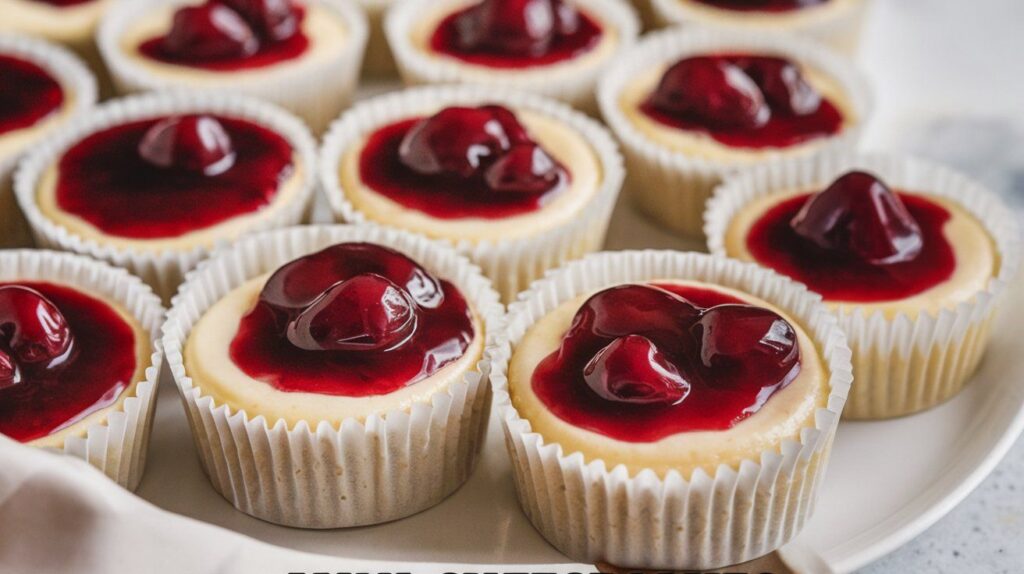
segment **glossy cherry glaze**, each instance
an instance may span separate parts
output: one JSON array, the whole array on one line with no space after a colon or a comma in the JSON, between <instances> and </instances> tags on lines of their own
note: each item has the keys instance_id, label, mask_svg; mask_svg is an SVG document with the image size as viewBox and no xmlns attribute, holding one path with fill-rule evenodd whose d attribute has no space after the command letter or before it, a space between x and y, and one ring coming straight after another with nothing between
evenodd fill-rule
<instances>
[{"instance_id":1,"label":"glossy cherry glaze","mask_svg":"<svg viewBox=\"0 0 1024 574\"><path fill-rule=\"evenodd\" d=\"M766 309L750 305L722 292L697 286L664 284L644 285L633 284L611 288L593 295L578 311L558 350L541 361L532 376L532 389L552 413L569 423L625 442L652 442L683 432L726 430L760 410L773 394L793 381L800 372L800 351L794 328L780 316Z\"/></svg>"},{"instance_id":2,"label":"glossy cherry glaze","mask_svg":"<svg viewBox=\"0 0 1024 574\"><path fill-rule=\"evenodd\" d=\"M52 434L101 409L113 405L132 381L136 368L135 333L116 311L104 302L70 288L46 283L19 283L0 286L0 380L0 417L0 433L25 443ZM3 376L14 371L16 380Z\"/></svg>"},{"instance_id":3,"label":"glossy cherry glaze","mask_svg":"<svg viewBox=\"0 0 1024 574\"><path fill-rule=\"evenodd\" d=\"M703 132L727 146L753 149L789 147L817 138L832 135L841 131L844 121L843 113L804 80L797 65L778 57L741 54L721 54L686 58L669 67L650 96L641 104L640 110L655 121L677 129Z\"/></svg>"},{"instance_id":4,"label":"glossy cherry glaze","mask_svg":"<svg viewBox=\"0 0 1024 574\"><path fill-rule=\"evenodd\" d=\"M286 264L270 277L252 311L243 318L229 349L232 360L245 373L282 391L358 397L388 394L425 379L463 356L475 336L471 309L457 288L447 281L436 278L406 256L390 249L368 243L342 243Z\"/></svg>"},{"instance_id":5,"label":"glossy cherry glaze","mask_svg":"<svg viewBox=\"0 0 1024 574\"><path fill-rule=\"evenodd\" d=\"M0 55L0 135L10 131L31 127L60 109L65 100L63 89L57 80L41 67L31 62L12 56Z\"/></svg>"},{"instance_id":6,"label":"glossy cherry glaze","mask_svg":"<svg viewBox=\"0 0 1024 574\"><path fill-rule=\"evenodd\" d=\"M495 68L518 69L547 65L569 60L594 48L601 40L603 32L601 25L585 13L576 9L573 4L559 0L485 0L450 15L441 21L430 40L431 50L473 64Z\"/></svg>"},{"instance_id":7,"label":"glossy cherry glaze","mask_svg":"<svg viewBox=\"0 0 1024 574\"><path fill-rule=\"evenodd\" d=\"M694 0L699 3L723 9L739 11L762 12L785 12L798 10L825 4L831 0Z\"/></svg>"},{"instance_id":8,"label":"glossy cherry glaze","mask_svg":"<svg viewBox=\"0 0 1024 574\"><path fill-rule=\"evenodd\" d=\"M570 173L530 137L511 111L499 106L483 106L478 108L447 108L428 118L414 118L384 126L370 136L359 158L360 177L363 183L378 193L404 206L438 218L451 219L470 217L501 218L527 213L541 208L567 187L571 179Z\"/></svg>"},{"instance_id":9,"label":"glossy cherry glaze","mask_svg":"<svg viewBox=\"0 0 1024 574\"><path fill-rule=\"evenodd\" d=\"M207 138L185 137L182 143L172 134L158 134L168 117L126 123L92 134L70 148L61 158L56 186L57 204L62 210L80 217L109 235L140 239L176 237L223 222L231 218L255 212L271 203L283 182L294 174L293 150L288 141L276 133L249 121L235 118L215 117L229 138L234 152L230 167L223 169L223 162L206 163L225 150L217 147L185 153L179 148L191 140L195 146ZM172 147L167 153L155 149L146 154L143 144L148 138ZM161 153L187 163L164 166L156 159ZM214 169L195 169L196 165Z\"/></svg>"},{"instance_id":10,"label":"glossy cherry glaze","mask_svg":"<svg viewBox=\"0 0 1024 574\"><path fill-rule=\"evenodd\" d=\"M182 7L175 12L171 27L167 34L145 40L139 47L140 52L151 59L167 63L219 71L235 71L265 67L294 59L302 55L308 50L310 43L301 26L306 10L302 7L291 4L290 0L211 0L202 5Z\"/></svg>"},{"instance_id":11,"label":"glossy cherry glaze","mask_svg":"<svg viewBox=\"0 0 1024 574\"><path fill-rule=\"evenodd\" d=\"M840 179L823 193L798 195L774 206L756 221L746 237L747 248L757 262L800 281L829 301L868 303L898 300L919 294L949 279L955 270L956 262L953 249L942 229L951 216L948 210L923 196L909 193L893 193L866 174L855 172Z\"/></svg>"}]
</instances>

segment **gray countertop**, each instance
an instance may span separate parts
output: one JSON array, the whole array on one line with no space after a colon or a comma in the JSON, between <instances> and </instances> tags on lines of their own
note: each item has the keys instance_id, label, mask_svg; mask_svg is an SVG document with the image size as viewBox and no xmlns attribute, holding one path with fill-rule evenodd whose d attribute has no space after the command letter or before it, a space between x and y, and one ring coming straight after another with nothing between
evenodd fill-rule
<instances>
[{"instance_id":1,"label":"gray countertop","mask_svg":"<svg viewBox=\"0 0 1024 574\"><path fill-rule=\"evenodd\" d=\"M950 163L980 179L1007 196L1018 209L1024 208L1024 57L1024 38L1019 29L1024 20L1024 3L1014 0L876 0L864 37L860 62L871 78L877 97L877 116L866 135L869 150L906 151ZM919 572L1019 572L1024 562L1024 441L1019 441L990 477L957 508L913 541L862 571L872 574Z\"/></svg>"}]
</instances>

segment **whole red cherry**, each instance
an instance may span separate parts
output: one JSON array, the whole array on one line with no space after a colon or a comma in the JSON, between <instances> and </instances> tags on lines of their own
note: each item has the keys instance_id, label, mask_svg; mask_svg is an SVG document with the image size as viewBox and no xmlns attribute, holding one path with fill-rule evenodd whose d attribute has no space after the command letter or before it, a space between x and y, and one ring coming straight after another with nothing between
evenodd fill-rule
<instances>
[{"instance_id":1,"label":"whole red cherry","mask_svg":"<svg viewBox=\"0 0 1024 574\"><path fill-rule=\"evenodd\" d=\"M416 329L418 312L416 305L402 288L386 278L376 274L366 273L338 283L327 290L289 323L286 334L289 341L298 348L313 351L385 351L400 345L410 337Z\"/></svg>"},{"instance_id":2,"label":"whole red cherry","mask_svg":"<svg viewBox=\"0 0 1024 574\"><path fill-rule=\"evenodd\" d=\"M22 365L47 365L61 362L66 358L73 345L74 337L64 316L52 302L36 290L18 285L0 286L0 346L9 351L9 358Z\"/></svg>"},{"instance_id":3,"label":"whole red cherry","mask_svg":"<svg viewBox=\"0 0 1024 574\"><path fill-rule=\"evenodd\" d=\"M465 178L473 177L481 168L511 148L511 139L501 120L492 108L449 107L418 123L410 130L401 143L399 153L400 161L415 172L425 175L450 175Z\"/></svg>"},{"instance_id":4,"label":"whole red cherry","mask_svg":"<svg viewBox=\"0 0 1024 574\"><path fill-rule=\"evenodd\" d=\"M237 12L219 3L208 3L203 5L182 7L174 13L171 29L162 41L163 50L171 55L185 59L196 60L239 58L251 55L259 49L259 42L251 27Z\"/></svg>"},{"instance_id":5,"label":"whole red cherry","mask_svg":"<svg viewBox=\"0 0 1024 574\"><path fill-rule=\"evenodd\" d=\"M874 175L860 171L852 171L840 177L825 190L812 196L790 222L795 233L820 248L852 256L860 260L878 265L906 262L916 257L923 249L923 236L919 225L896 194Z\"/></svg>"},{"instance_id":6,"label":"whole red cherry","mask_svg":"<svg viewBox=\"0 0 1024 574\"><path fill-rule=\"evenodd\" d=\"M690 384L649 339L638 335L628 335L616 339L598 352L586 365L583 372L585 382L592 391L605 400L622 403L646 405L671 405L683 402L690 390Z\"/></svg>"},{"instance_id":7,"label":"whole red cherry","mask_svg":"<svg viewBox=\"0 0 1024 574\"><path fill-rule=\"evenodd\" d=\"M745 304L724 304L707 309L691 330L699 343L701 364L710 371L740 367L752 372L767 374L774 373L773 379L783 380L799 361L800 355L795 329L783 318L769 309Z\"/></svg>"},{"instance_id":8,"label":"whole red cherry","mask_svg":"<svg viewBox=\"0 0 1024 574\"><path fill-rule=\"evenodd\" d=\"M640 334L659 343L660 339L683 341L683 335L700 315L700 308L681 296L652 285L640 284L627 284L606 289L593 295L581 306L565 338L571 347L577 338L584 340L596 337L605 341L633 334Z\"/></svg>"},{"instance_id":9,"label":"whole red cherry","mask_svg":"<svg viewBox=\"0 0 1024 574\"><path fill-rule=\"evenodd\" d=\"M770 119L771 111L757 85L741 68L723 58L711 56L697 56L684 59L671 66L664 74L649 101L654 108L664 113L689 119L713 128L740 129L751 129L761 127Z\"/></svg>"},{"instance_id":10,"label":"whole red cherry","mask_svg":"<svg viewBox=\"0 0 1024 574\"><path fill-rule=\"evenodd\" d=\"M541 147L532 143L514 145L510 150L496 160L486 171L484 176L489 189L499 192L520 193L542 193L550 190L559 183L563 170L555 160Z\"/></svg>"},{"instance_id":11,"label":"whole red cherry","mask_svg":"<svg viewBox=\"0 0 1024 574\"><path fill-rule=\"evenodd\" d=\"M579 14L574 7L560 0L484 0L457 16L455 22L457 46L466 51L486 51L509 55L540 56L548 52L552 43L557 37L574 33L579 28Z\"/></svg>"},{"instance_id":12,"label":"whole red cherry","mask_svg":"<svg viewBox=\"0 0 1024 574\"><path fill-rule=\"evenodd\" d=\"M750 76L760 89L773 112L778 112L785 115L802 116L812 114L820 108L822 100L821 94L806 81L799 67L788 59L777 57L759 57L757 58L742 59L736 63Z\"/></svg>"},{"instance_id":13,"label":"whole red cherry","mask_svg":"<svg viewBox=\"0 0 1024 574\"><path fill-rule=\"evenodd\" d=\"M236 11L250 26L255 33L262 39L269 42L279 42L289 39L298 32L300 24L299 12L291 0L216 0Z\"/></svg>"},{"instance_id":14,"label":"whole red cherry","mask_svg":"<svg viewBox=\"0 0 1024 574\"><path fill-rule=\"evenodd\" d=\"M145 133L138 146L138 152L143 159L152 165L162 168L178 168L202 173L208 176L215 176L223 173L233 166L236 156L231 139L224 127L215 117L203 115L171 116L155 124Z\"/></svg>"}]
</instances>

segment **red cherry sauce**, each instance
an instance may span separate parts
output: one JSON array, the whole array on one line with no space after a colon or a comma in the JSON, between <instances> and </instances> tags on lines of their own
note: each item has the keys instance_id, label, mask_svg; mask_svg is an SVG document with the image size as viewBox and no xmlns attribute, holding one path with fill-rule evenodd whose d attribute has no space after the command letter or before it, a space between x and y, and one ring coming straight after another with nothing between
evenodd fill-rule
<instances>
[{"instance_id":1,"label":"red cherry sauce","mask_svg":"<svg viewBox=\"0 0 1024 574\"><path fill-rule=\"evenodd\" d=\"M921 195L896 192L920 229L923 241L921 252L908 261L877 265L847 254L825 250L800 237L793 229L791 222L809 198L810 194L799 195L782 202L768 211L753 225L746 238L747 248L757 262L803 283L829 301L869 303L896 300L917 295L949 279L955 270L956 261L953 249L942 228L951 217L949 211Z\"/></svg>"},{"instance_id":2,"label":"red cherry sauce","mask_svg":"<svg viewBox=\"0 0 1024 574\"><path fill-rule=\"evenodd\" d=\"M39 291L59 309L75 338L69 359L58 368L34 368L29 365L21 365L22 382L0 390L0 432L23 443L50 435L116 402L124 390L130 386L137 366L135 352L135 333L116 311L104 302L70 288L52 284L31 282L16 284Z\"/></svg>"},{"instance_id":3,"label":"red cherry sauce","mask_svg":"<svg viewBox=\"0 0 1024 574\"><path fill-rule=\"evenodd\" d=\"M744 304L737 298L709 288L668 284L623 285L596 294L579 310L559 349L541 361L530 380L534 392L553 414L573 425L625 442L654 442L679 433L726 430L760 410L770 397L793 381L800 372L799 344L792 326L769 310ZM620 356L597 367L617 371L618 387L595 388L592 365L611 349L621 355L634 349L646 356ZM684 383L674 388L658 388L672 381ZM656 355L647 355L652 344L658 346ZM610 400L609 392L619 393L621 400ZM774 337L767 335L764 326L771 325Z\"/></svg>"},{"instance_id":4,"label":"red cherry sauce","mask_svg":"<svg viewBox=\"0 0 1024 574\"><path fill-rule=\"evenodd\" d=\"M572 176L564 169L559 183L544 193L496 193L480 178L452 178L441 176L425 176L415 171L402 162L399 150L406 136L423 118L412 118L382 127L370 136L359 158L360 175L362 182L375 191L404 206L437 218L450 219L473 217L496 219L514 216L539 210L567 187Z\"/></svg>"},{"instance_id":5,"label":"red cherry sauce","mask_svg":"<svg viewBox=\"0 0 1024 574\"><path fill-rule=\"evenodd\" d=\"M47 4L53 6L61 8L80 5L81 4L86 4L95 0L30 0L38 3Z\"/></svg>"},{"instance_id":6,"label":"red cherry sauce","mask_svg":"<svg viewBox=\"0 0 1024 574\"><path fill-rule=\"evenodd\" d=\"M695 0L696 2L717 8L729 10L751 12L788 12L821 5L826 3L830 0Z\"/></svg>"},{"instance_id":7,"label":"red cherry sauce","mask_svg":"<svg viewBox=\"0 0 1024 574\"><path fill-rule=\"evenodd\" d=\"M119 125L93 134L71 147L60 160L56 191L58 207L78 216L110 235L139 239L175 237L220 223L234 217L254 212L273 201L281 183L294 173L293 150L288 141L276 133L246 120L222 117L217 117L234 144L235 162L229 169L216 175L207 175L200 171L160 167L148 162L137 150L148 130L165 118L156 118Z\"/></svg>"},{"instance_id":8,"label":"red cherry sauce","mask_svg":"<svg viewBox=\"0 0 1024 574\"><path fill-rule=\"evenodd\" d=\"M600 43L603 33L602 27L598 22L583 11L576 11L577 17L575 28L572 32L555 35L543 49L525 53L486 46L471 48L464 47L459 39L459 20L465 21L478 6L473 4L444 18L440 23L430 39L430 46L433 51L471 64L502 69L522 69L550 65L569 60L591 50ZM539 0L495 0L500 1L527 3ZM494 33L485 30L483 34Z\"/></svg>"},{"instance_id":9,"label":"red cherry sauce","mask_svg":"<svg viewBox=\"0 0 1024 574\"><path fill-rule=\"evenodd\" d=\"M64 102L64 93L60 83L41 67L31 62L7 55L0 55L0 135L10 131L27 128L37 123L61 108Z\"/></svg>"},{"instance_id":10,"label":"red cherry sauce","mask_svg":"<svg viewBox=\"0 0 1024 574\"><path fill-rule=\"evenodd\" d=\"M215 71L239 71L263 68L289 61L302 56L309 48L310 42L301 25L295 33L286 39L275 41L261 41L254 53L228 57L209 57L198 55L172 54L165 47L166 35L161 35L144 41L139 47L140 52L151 59L166 63ZM294 6L301 23L305 16L305 8L301 6Z\"/></svg>"},{"instance_id":11,"label":"red cherry sauce","mask_svg":"<svg viewBox=\"0 0 1024 574\"><path fill-rule=\"evenodd\" d=\"M795 113L786 106L773 103L768 88L779 86L779 81L773 86L749 78L743 83L765 91L764 97L767 101L761 103L771 111L766 121L740 122L721 122L691 114L670 113L658 104L657 90L640 105L640 111L657 122L676 129L705 133L717 141L730 147L756 149L791 147L805 142L839 133L843 128L844 116L837 106L823 95L818 95L820 102L811 112ZM770 69L781 61L777 57L746 54L719 54L701 57L736 65L746 70ZM711 100L712 93L705 96L703 92L724 89L719 86L696 86L690 85L679 88L693 87L693 92L686 91L685 96ZM804 84L804 90L814 90Z\"/></svg>"},{"instance_id":12,"label":"red cherry sauce","mask_svg":"<svg viewBox=\"0 0 1024 574\"><path fill-rule=\"evenodd\" d=\"M435 278L409 258L393 250L367 243L342 243L294 261L278 270L268 281L255 306L241 321L230 347L231 360L245 373L282 391L356 397L385 395L421 381L461 358L475 337L471 312L465 299L456 287L447 281ZM349 282L353 283L367 278L385 279L401 290L416 316L414 329L400 333L400 343L395 346L393 340L384 345L364 344L365 340L349 339L348 350L308 350L293 343L294 328L307 310L316 310L324 295ZM379 300L348 300L364 309L363 317L380 309ZM342 314L354 323L360 313ZM351 331L348 325L340 325L340 329Z\"/></svg>"}]
</instances>

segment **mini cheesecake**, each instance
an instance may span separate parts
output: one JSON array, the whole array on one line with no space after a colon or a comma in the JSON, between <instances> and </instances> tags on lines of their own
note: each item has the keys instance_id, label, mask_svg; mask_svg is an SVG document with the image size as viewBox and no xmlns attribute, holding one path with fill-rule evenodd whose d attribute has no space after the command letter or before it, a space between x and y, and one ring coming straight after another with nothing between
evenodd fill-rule
<instances>
[{"instance_id":1,"label":"mini cheesecake","mask_svg":"<svg viewBox=\"0 0 1024 574\"><path fill-rule=\"evenodd\" d=\"M857 418L886 418L914 413L931 407L955 395L965 385L981 359L1002 286L1013 277L1018 258L1016 222L997 198L961 176L933 166L882 158L834 158L830 161L797 166L786 177L775 171L761 172L758 185L740 176L721 187L707 213L709 240L713 253L759 264L796 279L823 296L850 334L857 380L846 415Z\"/></svg>"},{"instance_id":2,"label":"mini cheesecake","mask_svg":"<svg viewBox=\"0 0 1024 574\"><path fill-rule=\"evenodd\" d=\"M811 43L776 35L747 35L725 30L671 30L650 35L602 81L599 95L603 116L622 141L629 170L627 185L638 208L659 224L686 235L700 236L703 205L720 179L739 170L776 161L813 157L832 150L853 147L870 110L870 100L862 78L848 62Z\"/></svg>"},{"instance_id":3,"label":"mini cheesecake","mask_svg":"<svg viewBox=\"0 0 1024 574\"><path fill-rule=\"evenodd\" d=\"M322 131L351 100L367 40L366 15L346 0L313 0L306 2L255 0L151 0L110 13L103 21L99 38L102 51L121 92L163 88L226 89L270 100L303 117L314 131Z\"/></svg>"},{"instance_id":4,"label":"mini cheesecake","mask_svg":"<svg viewBox=\"0 0 1024 574\"><path fill-rule=\"evenodd\" d=\"M428 88L383 96L358 107L342 118L327 137L322 150L321 179L336 216L346 221L369 221L450 241L477 261L497 283L500 291L508 299L549 267L561 260L599 249L623 174L615 147L607 133L592 120L553 102L530 96L510 94L493 97L486 88Z\"/></svg>"},{"instance_id":5,"label":"mini cheesecake","mask_svg":"<svg viewBox=\"0 0 1024 574\"><path fill-rule=\"evenodd\" d=\"M585 2L573 0L412 0L398 3L387 16L386 32L403 78L410 84L459 82L492 85L534 92L563 100L586 111L594 111L593 89L599 75L616 55L633 43L639 27L636 15L624 0L596 0Z\"/></svg>"}]
</instances>

